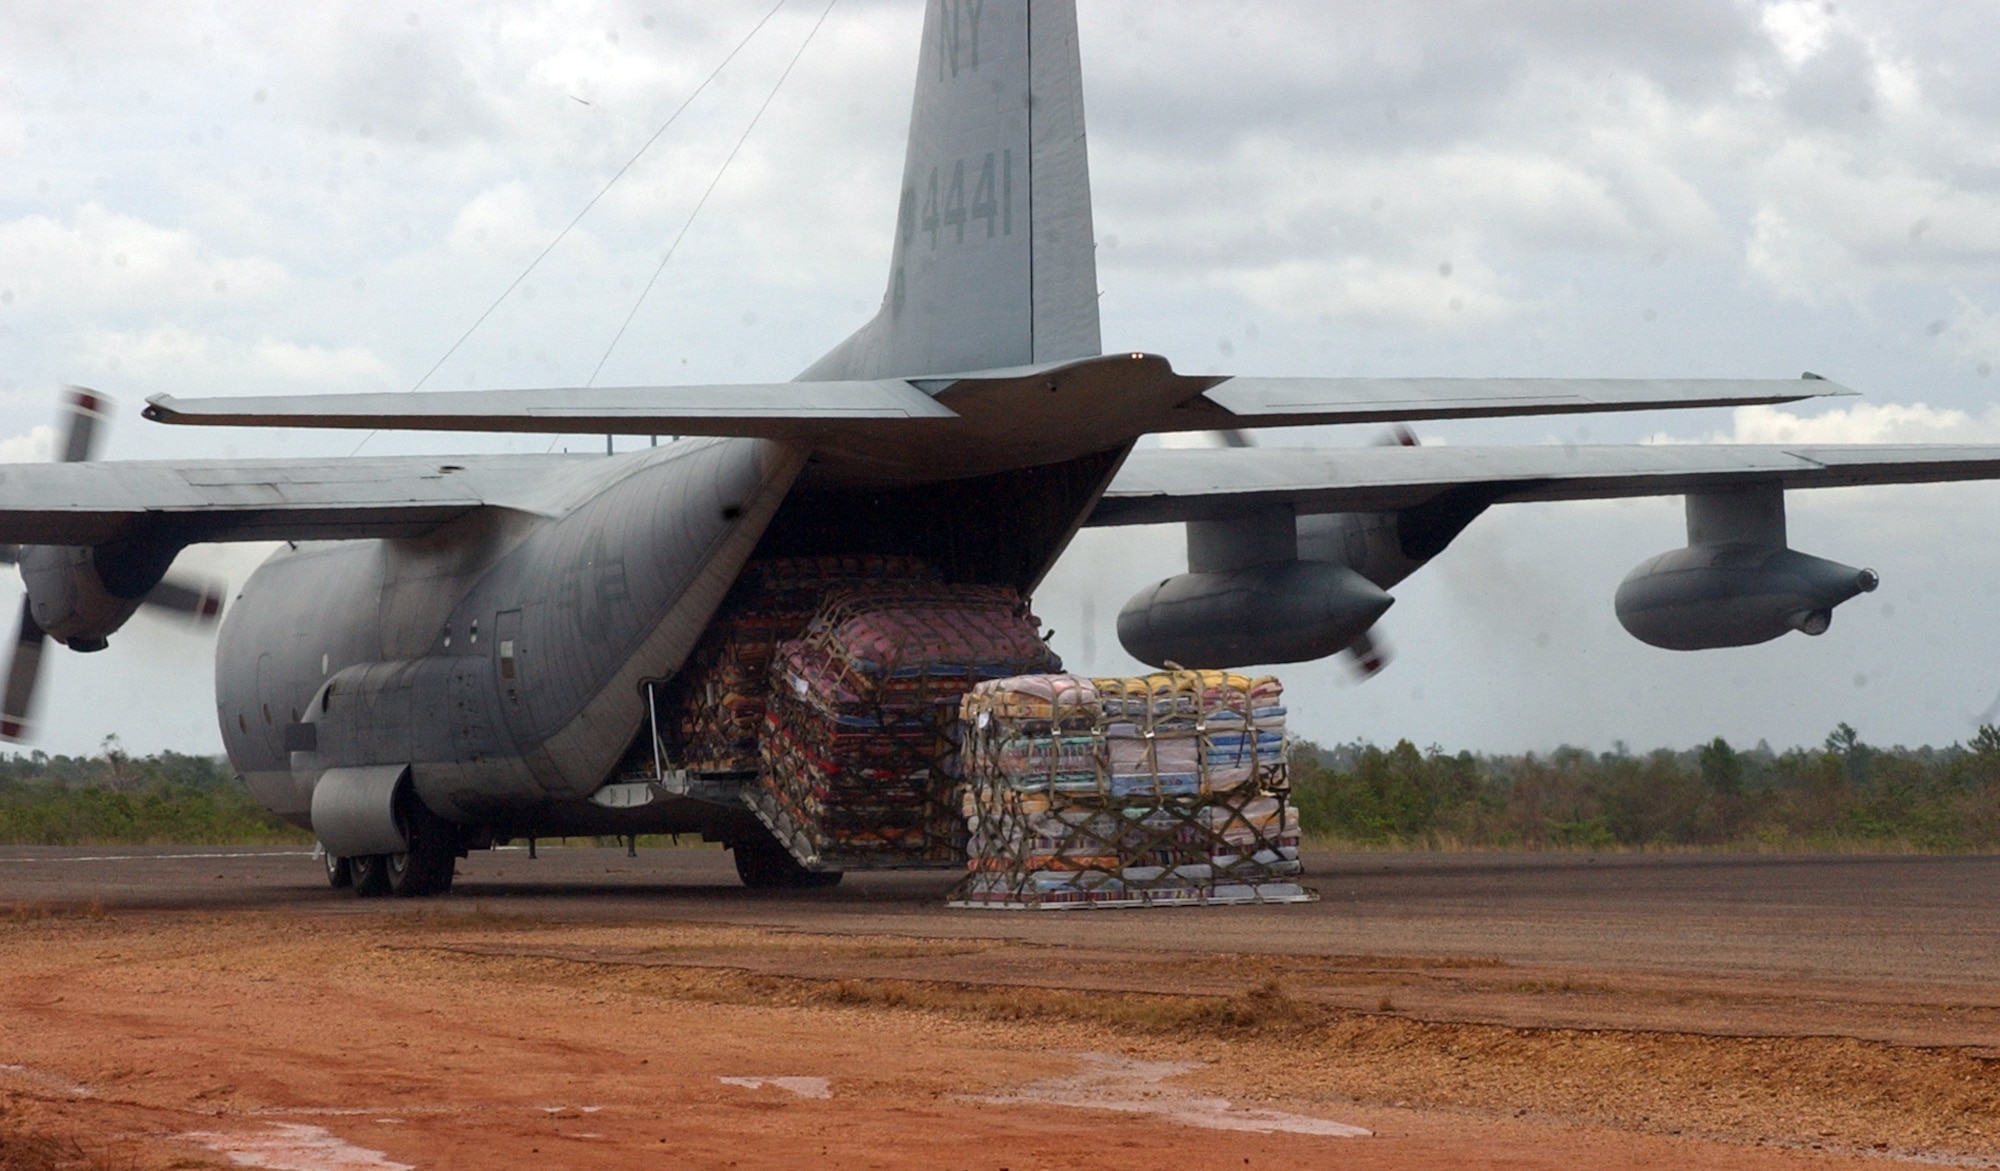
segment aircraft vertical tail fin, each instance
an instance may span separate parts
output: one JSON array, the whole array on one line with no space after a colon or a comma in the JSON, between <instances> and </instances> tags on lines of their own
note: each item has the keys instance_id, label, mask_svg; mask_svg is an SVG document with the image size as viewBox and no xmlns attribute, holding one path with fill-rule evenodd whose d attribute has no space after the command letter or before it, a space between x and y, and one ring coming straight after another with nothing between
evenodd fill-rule
<instances>
[{"instance_id":1,"label":"aircraft vertical tail fin","mask_svg":"<svg viewBox=\"0 0 2000 1171\"><path fill-rule=\"evenodd\" d=\"M892 377L1007 367L1096 355L1100 350L1093 234L1074 0L931 0L927 8L888 289L878 316L799 377L810 380Z\"/></svg>"}]
</instances>

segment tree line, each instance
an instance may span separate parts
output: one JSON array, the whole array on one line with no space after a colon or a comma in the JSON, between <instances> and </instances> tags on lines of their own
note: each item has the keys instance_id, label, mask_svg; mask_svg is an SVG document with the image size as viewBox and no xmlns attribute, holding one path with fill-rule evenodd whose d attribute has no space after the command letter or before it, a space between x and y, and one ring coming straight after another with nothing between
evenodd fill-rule
<instances>
[{"instance_id":1,"label":"tree line","mask_svg":"<svg viewBox=\"0 0 2000 1171\"><path fill-rule=\"evenodd\" d=\"M1737 748L1720 738L1692 749L1596 753L1568 746L1545 754L1500 755L1358 742L1327 747L1300 740L1290 750L1290 779L1303 830L1314 844L1430 848L1557 849L1663 848L2000 850L2000 728L1983 725L1970 741L1941 748L1876 747L1843 723L1817 748ZM0 755L0 845L310 843L311 836L263 811L221 758L166 751L134 758L109 736L95 756Z\"/></svg>"},{"instance_id":2,"label":"tree line","mask_svg":"<svg viewBox=\"0 0 2000 1171\"><path fill-rule=\"evenodd\" d=\"M1867 744L1844 722L1818 747L1775 752L1765 745L1740 750L1721 738L1689 750L1596 753L1567 746L1546 754L1496 755L1417 748L1405 740L1388 749L1361 742L1325 748L1304 740L1294 744L1289 760L1293 795L1306 836L1321 843L1456 848L1542 849L1671 848L1986 850L2000 848L2000 729L1984 725L1968 743L1941 748L1883 748Z\"/></svg>"},{"instance_id":3,"label":"tree line","mask_svg":"<svg viewBox=\"0 0 2000 1171\"><path fill-rule=\"evenodd\" d=\"M221 758L166 751L138 758L127 754L114 736L106 738L99 755L74 757L41 753L0 755L0 845L196 844L311 843L311 835L288 825L261 808Z\"/></svg>"}]
</instances>

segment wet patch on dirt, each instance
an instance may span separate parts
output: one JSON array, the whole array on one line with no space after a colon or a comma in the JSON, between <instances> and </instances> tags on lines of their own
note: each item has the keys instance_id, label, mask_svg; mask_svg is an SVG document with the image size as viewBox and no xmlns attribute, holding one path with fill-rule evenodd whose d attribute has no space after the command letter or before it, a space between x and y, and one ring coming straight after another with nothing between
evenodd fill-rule
<instances>
[{"instance_id":1,"label":"wet patch on dirt","mask_svg":"<svg viewBox=\"0 0 2000 1171\"><path fill-rule=\"evenodd\" d=\"M391 1160L381 1152L357 1146L318 1126L275 1122L258 1131L236 1132L196 1131L178 1136L226 1156L235 1164L275 1171L414 1171L414 1165Z\"/></svg>"},{"instance_id":2,"label":"wet patch on dirt","mask_svg":"<svg viewBox=\"0 0 2000 1171\"><path fill-rule=\"evenodd\" d=\"M821 1077L783 1076L764 1077L752 1076L718 1076L717 1081L723 1084L755 1090L768 1086L782 1090L797 1097L811 1099L827 1099L833 1097L829 1079Z\"/></svg>"},{"instance_id":3,"label":"wet patch on dirt","mask_svg":"<svg viewBox=\"0 0 2000 1171\"><path fill-rule=\"evenodd\" d=\"M1369 1137L1369 1129L1330 1120L1273 1110L1235 1106L1224 1098L1204 1095L1167 1082L1170 1078L1202 1069L1202 1063L1142 1061L1103 1053L1086 1052L1075 1055L1080 1069L1070 1075L1027 1083L1000 1094L978 1096L971 1100L998 1105L1046 1105L1157 1116L1170 1123L1201 1128L1348 1138Z\"/></svg>"}]
</instances>

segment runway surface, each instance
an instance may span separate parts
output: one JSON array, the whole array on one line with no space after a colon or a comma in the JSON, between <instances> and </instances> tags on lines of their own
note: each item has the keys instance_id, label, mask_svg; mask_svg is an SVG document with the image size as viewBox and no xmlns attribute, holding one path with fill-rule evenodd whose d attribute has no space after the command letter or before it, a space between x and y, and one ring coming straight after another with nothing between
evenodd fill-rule
<instances>
[{"instance_id":1,"label":"runway surface","mask_svg":"<svg viewBox=\"0 0 2000 1171\"><path fill-rule=\"evenodd\" d=\"M1521 854L1307 854L1308 881L1323 897L1309 906L1142 912L970 912L945 909L942 900L955 875L922 872L854 874L832 892L754 894L741 889L726 853L717 849L649 849L630 859L622 849L543 847L534 861L523 847L478 853L462 861L451 902L488 901L518 913L559 920L600 921L645 917L787 926L829 932L892 932L944 937L998 936L1051 943L1307 954L1454 955L1669 971L1977 983L2000 979L2000 856L1780 856ZM410 913L422 903L364 902L327 888L318 865L303 851L262 848L75 849L0 847L0 903L97 901L107 908L309 910L373 915Z\"/></svg>"},{"instance_id":2,"label":"runway surface","mask_svg":"<svg viewBox=\"0 0 2000 1171\"><path fill-rule=\"evenodd\" d=\"M0 849L0 1150L9 1120L47 1137L106 1132L105 1165L168 1166L196 1157L285 1166L229 1144L345 1142L370 1159L321 1166L499 1166L558 1142L567 1165L622 1166L636 1149L674 1154L681 1165L787 1166L816 1141L828 1166L1157 1166L1165 1153L1188 1165L1521 1165L1798 1166L1896 1158L1992 1167L2000 1157L2000 857L1318 854L1307 857L1316 905L1135 911L971 912L943 908L949 874L854 875L832 892L746 893L721 850L548 848L474 854L445 900L361 900L331 889L307 852L278 849Z\"/></svg>"}]
</instances>

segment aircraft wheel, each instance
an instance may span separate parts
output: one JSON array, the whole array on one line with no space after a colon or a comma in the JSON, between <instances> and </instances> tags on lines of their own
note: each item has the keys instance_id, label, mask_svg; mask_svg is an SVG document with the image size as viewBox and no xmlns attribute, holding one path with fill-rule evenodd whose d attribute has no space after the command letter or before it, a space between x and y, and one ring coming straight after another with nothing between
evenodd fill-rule
<instances>
[{"instance_id":1,"label":"aircraft wheel","mask_svg":"<svg viewBox=\"0 0 2000 1171\"><path fill-rule=\"evenodd\" d=\"M349 859L336 856L329 852L324 852L323 857L330 886L336 889L345 889L353 886L353 876Z\"/></svg>"},{"instance_id":2,"label":"aircraft wheel","mask_svg":"<svg viewBox=\"0 0 2000 1171\"><path fill-rule=\"evenodd\" d=\"M410 845L409 852L388 855L386 865L389 891L397 897L418 897L443 894L449 891L454 876L456 856L456 838L450 824L413 799L406 817L406 830Z\"/></svg>"},{"instance_id":3,"label":"aircraft wheel","mask_svg":"<svg viewBox=\"0 0 2000 1171\"><path fill-rule=\"evenodd\" d=\"M416 897L428 894L427 876L421 862L413 853L405 852L385 856L384 863L388 892L398 898Z\"/></svg>"},{"instance_id":4,"label":"aircraft wheel","mask_svg":"<svg viewBox=\"0 0 2000 1171\"><path fill-rule=\"evenodd\" d=\"M347 860L353 888L357 896L363 898L381 897L389 892L387 857L382 855L356 856Z\"/></svg>"},{"instance_id":5,"label":"aircraft wheel","mask_svg":"<svg viewBox=\"0 0 2000 1171\"><path fill-rule=\"evenodd\" d=\"M745 887L754 890L789 889L823 889L838 885L844 875L839 871L816 871L805 869L774 837L764 837L731 843L731 851L738 874Z\"/></svg>"}]
</instances>

